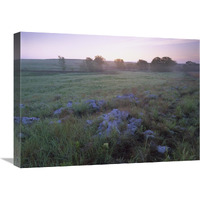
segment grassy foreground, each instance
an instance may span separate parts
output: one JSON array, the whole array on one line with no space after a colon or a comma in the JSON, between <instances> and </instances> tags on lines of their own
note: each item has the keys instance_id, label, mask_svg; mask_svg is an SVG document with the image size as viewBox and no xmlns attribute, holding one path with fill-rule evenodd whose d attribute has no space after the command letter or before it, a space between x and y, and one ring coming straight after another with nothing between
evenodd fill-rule
<instances>
[{"instance_id":1,"label":"grassy foreground","mask_svg":"<svg viewBox=\"0 0 200 200\"><path fill-rule=\"evenodd\" d=\"M16 149L16 152L21 153L21 167L36 167L95 164L131 163L140 162L171 161L188 160L195 160L199 159L199 80L181 72L176 73L172 72L161 73L151 72L132 72L119 72L114 74L86 73L76 73L64 74L60 73L50 74L26 72L22 72L21 83L21 103L25 106L21 111L21 116L34 117L39 117L40 121L27 125L17 126L15 134L15 140L21 144L21 149ZM142 124L137 130L135 135L126 135L120 136L113 131L112 137L96 137L99 120L98 116L109 112L115 108L121 110L128 111L133 117L142 119ZM81 102L89 99L104 100L108 103L98 112L91 113L83 106L78 106L75 108L77 112L70 112L66 111L56 118L53 114L55 110L66 105L68 101ZM170 147L170 151L162 154L152 149L152 143L149 139L145 139L141 134L146 130L151 130L156 133L155 142L159 145L164 145ZM119 95L128 94L132 93L139 98L139 103L126 101L114 103L112 99ZM149 92L158 96L156 99L148 99L146 94ZM26 137L22 139L17 138L19 132L24 133ZM93 124L89 126L86 124L86 120L94 120ZM63 123L48 123L51 121L55 122L61 118Z\"/></svg>"}]
</instances>

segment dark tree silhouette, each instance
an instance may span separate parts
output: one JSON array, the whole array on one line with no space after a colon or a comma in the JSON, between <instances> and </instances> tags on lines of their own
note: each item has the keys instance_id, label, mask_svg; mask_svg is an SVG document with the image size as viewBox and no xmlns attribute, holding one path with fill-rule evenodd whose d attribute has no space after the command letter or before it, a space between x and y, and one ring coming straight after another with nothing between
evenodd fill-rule
<instances>
[{"instance_id":1,"label":"dark tree silhouette","mask_svg":"<svg viewBox=\"0 0 200 200\"><path fill-rule=\"evenodd\" d=\"M105 60L102 56L96 55L98 56L95 56L94 62L95 66L95 70L98 71L102 71L103 69L103 67L102 67L105 61Z\"/></svg>"},{"instance_id":2,"label":"dark tree silhouette","mask_svg":"<svg viewBox=\"0 0 200 200\"><path fill-rule=\"evenodd\" d=\"M160 57L156 57L152 60L151 65L158 66L156 65L161 65L162 63L162 61Z\"/></svg>"},{"instance_id":3,"label":"dark tree silhouette","mask_svg":"<svg viewBox=\"0 0 200 200\"><path fill-rule=\"evenodd\" d=\"M62 68L63 71L66 70L65 58L61 56L58 56L59 61L58 59L59 66Z\"/></svg>"},{"instance_id":4,"label":"dark tree silhouette","mask_svg":"<svg viewBox=\"0 0 200 200\"><path fill-rule=\"evenodd\" d=\"M88 57L86 57L86 62L90 63L94 60L92 58Z\"/></svg>"},{"instance_id":5,"label":"dark tree silhouette","mask_svg":"<svg viewBox=\"0 0 200 200\"><path fill-rule=\"evenodd\" d=\"M87 70L90 71L94 71L95 69L94 68L93 59L89 57L88 56L85 60Z\"/></svg>"},{"instance_id":6,"label":"dark tree silhouette","mask_svg":"<svg viewBox=\"0 0 200 200\"><path fill-rule=\"evenodd\" d=\"M117 68L122 69L124 69L125 65L124 64L124 60L122 59L115 59L114 62L116 64Z\"/></svg>"},{"instance_id":7,"label":"dark tree silhouette","mask_svg":"<svg viewBox=\"0 0 200 200\"><path fill-rule=\"evenodd\" d=\"M95 56L95 57L94 61L92 58L88 57L86 57L86 58L83 62L81 66L83 70L90 71L90 72L95 71L101 71L103 70L102 65L104 64L105 60L102 56Z\"/></svg>"},{"instance_id":8,"label":"dark tree silhouette","mask_svg":"<svg viewBox=\"0 0 200 200\"><path fill-rule=\"evenodd\" d=\"M161 57L156 57L152 60L151 65L151 70L154 71L162 71L160 72L164 71L163 72L167 71L171 71L173 66L177 64L176 62L169 57L165 57L159 58Z\"/></svg>"},{"instance_id":9,"label":"dark tree silhouette","mask_svg":"<svg viewBox=\"0 0 200 200\"><path fill-rule=\"evenodd\" d=\"M196 63L191 61L187 61L183 66L183 70L186 71L199 71L199 64Z\"/></svg>"},{"instance_id":10,"label":"dark tree silhouette","mask_svg":"<svg viewBox=\"0 0 200 200\"><path fill-rule=\"evenodd\" d=\"M94 61L100 65L102 65L105 61L105 59L101 56L97 55L97 57L96 55Z\"/></svg>"},{"instance_id":11,"label":"dark tree silhouette","mask_svg":"<svg viewBox=\"0 0 200 200\"><path fill-rule=\"evenodd\" d=\"M149 65L147 61L140 59L140 61L139 59L137 63L136 63L138 67L139 70L148 70Z\"/></svg>"},{"instance_id":12,"label":"dark tree silhouette","mask_svg":"<svg viewBox=\"0 0 200 200\"><path fill-rule=\"evenodd\" d=\"M186 64L187 65L196 65L196 63L191 61L187 61Z\"/></svg>"},{"instance_id":13,"label":"dark tree silhouette","mask_svg":"<svg viewBox=\"0 0 200 200\"><path fill-rule=\"evenodd\" d=\"M175 61L174 61L169 57L163 57L161 60L163 65L168 66L173 66L177 64Z\"/></svg>"}]
</instances>

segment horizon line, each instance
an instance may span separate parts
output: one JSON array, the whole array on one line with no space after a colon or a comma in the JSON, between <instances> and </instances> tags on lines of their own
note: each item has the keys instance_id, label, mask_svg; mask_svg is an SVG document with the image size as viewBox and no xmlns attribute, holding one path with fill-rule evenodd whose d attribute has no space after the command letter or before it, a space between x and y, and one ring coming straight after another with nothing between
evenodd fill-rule
<instances>
[{"instance_id":1,"label":"horizon line","mask_svg":"<svg viewBox=\"0 0 200 200\"><path fill-rule=\"evenodd\" d=\"M20 58L20 60L57 60L60 58ZM195 61L189 60L185 62L180 62L176 61L177 64L184 64L189 61L194 62L197 64L200 64L200 63L199 63ZM78 58L65 58L65 60L84 60L86 59ZM136 63L140 60L144 60L142 59L138 59L138 61L125 61L124 59L124 62L131 62ZM114 62L114 60L106 60L104 61L109 61ZM122 59L120 58L115 58L118 59ZM151 62L146 62L149 63Z\"/></svg>"}]
</instances>

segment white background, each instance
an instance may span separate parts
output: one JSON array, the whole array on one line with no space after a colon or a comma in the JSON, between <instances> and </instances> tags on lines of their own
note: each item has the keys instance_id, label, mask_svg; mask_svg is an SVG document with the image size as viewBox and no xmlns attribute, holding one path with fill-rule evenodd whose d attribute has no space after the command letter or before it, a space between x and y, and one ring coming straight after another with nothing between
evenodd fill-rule
<instances>
[{"instance_id":1,"label":"white background","mask_svg":"<svg viewBox=\"0 0 200 200\"><path fill-rule=\"evenodd\" d=\"M158 199L162 200L169 199L200 199L199 185L200 175L199 169L200 165L200 161L184 162L159 163L139 164L71 167L38 168L32 169L19 169L3 159L13 157L13 65L13 33L21 31L64 33L100 34L109 35L136 36L175 38L200 39L199 14L199 7L198 0L179 0L170 0L166 1L156 0L142 0L134 1L122 0L118 1L104 0L78 0L65 1L59 0L54 1L48 0L16 0L7 0L0 3L0 24L1 28L0 47L1 64L0 81L1 92L0 103L1 108L0 113L1 136L0 139L0 198L4 200L7 199L27 199L31 200L42 199L121 199Z\"/></svg>"}]
</instances>

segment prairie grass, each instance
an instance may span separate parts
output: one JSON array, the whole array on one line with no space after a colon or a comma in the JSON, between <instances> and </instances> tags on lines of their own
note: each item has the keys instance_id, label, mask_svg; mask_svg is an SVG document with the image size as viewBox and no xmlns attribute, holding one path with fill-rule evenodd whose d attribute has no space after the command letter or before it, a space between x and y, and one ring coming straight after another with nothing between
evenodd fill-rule
<instances>
[{"instance_id":1,"label":"prairie grass","mask_svg":"<svg viewBox=\"0 0 200 200\"><path fill-rule=\"evenodd\" d=\"M37 167L100 164L167 161L182 160L199 160L199 89L198 80L191 77L181 72L177 73L168 72L164 73L140 72L119 72L114 74L92 73L77 73L65 74L61 73L49 74L42 74L34 72L22 72L21 83L21 103L25 106L21 111L21 116L35 117L39 117L41 120L30 125L16 126L15 131L16 149L21 143L21 149L16 150L16 156L21 156L21 167ZM127 111L134 117L142 119L142 124L137 130L135 135L119 135L114 130L110 137L102 136L98 136L97 131L101 119L99 118L102 114L110 112L114 108ZM97 112L90 112L88 106L82 102L89 99L105 100L106 104ZM73 105L73 112L64 111L60 116L53 115L53 112L61 107L65 107L68 101L79 102L80 104ZM115 100L116 96L133 93L138 98L139 102L125 100L119 101ZM150 139L145 139L142 134L146 130L151 130L156 133L156 137L154 141ZM171 150L163 154L156 151L155 144L160 145L167 145ZM149 99L145 92L147 91L158 96L158 99ZM19 132L25 133L26 137L22 140L17 137ZM92 124L88 125L85 120L93 120ZM127 124L124 124L120 129L126 129ZM64 120L61 123L55 123L60 119Z\"/></svg>"}]
</instances>

